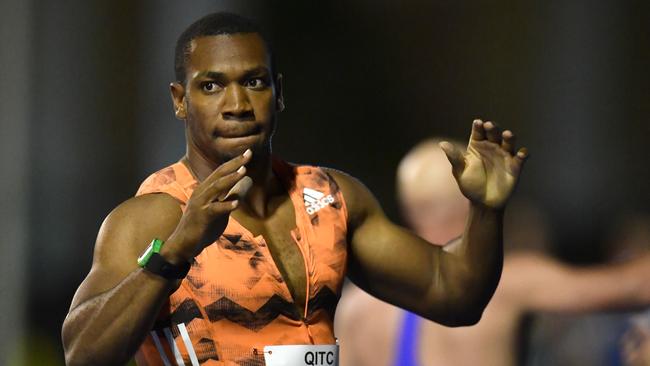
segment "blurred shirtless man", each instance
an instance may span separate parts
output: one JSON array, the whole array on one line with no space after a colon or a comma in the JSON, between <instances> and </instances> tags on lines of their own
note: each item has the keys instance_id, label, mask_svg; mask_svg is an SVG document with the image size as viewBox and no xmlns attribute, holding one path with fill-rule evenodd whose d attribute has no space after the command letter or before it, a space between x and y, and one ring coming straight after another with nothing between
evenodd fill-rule
<instances>
[{"instance_id":1,"label":"blurred shirtless man","mask_svg":"<svg viewBox=\"0 0 650 366\"><path fill-rule=\"evenodd\" d=\"M479 323L471 327L449 328L430 322L373 298L351 284L345 291L338 309L335 324L341 347L341 366L476 366L507 366L516 364L516 336L523 314L539 311L576 313L618 308L650 306L650 255L621 265L612 265L587 268L574 268L530 250L506 253L501 280ZM468 209L468 203L449 174L449 164L437 141L431 140L418 145L402 161L398 170L398 195L407 221L416 232L429 242L444 243L462 232Z\"/></svg>"}]
</instances>

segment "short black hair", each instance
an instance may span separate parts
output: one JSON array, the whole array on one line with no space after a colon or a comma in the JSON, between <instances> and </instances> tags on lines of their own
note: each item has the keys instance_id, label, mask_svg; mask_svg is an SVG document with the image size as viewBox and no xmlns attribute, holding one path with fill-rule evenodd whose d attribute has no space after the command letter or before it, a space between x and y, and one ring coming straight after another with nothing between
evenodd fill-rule
<instances>
[{"instance_id":1,"label":"short black hair","mask_svg":"<svg viewBox=\"0 0 650 366\"><path fill-rule=\"evenodd\" d=\"M205 36L226 35L244 33L256 33L261 37L265 44L269 56L271 60L271 71L275 78L275 64L270 42L269 37L258 24L251 20L236 14L227 12L216 12L205 16L196 21L183 31L177 41L175 51L175 77L178 82L184 83L186 79L186 62L188 59L191 41L197 38Z\"/></svg>"}]
</instances>

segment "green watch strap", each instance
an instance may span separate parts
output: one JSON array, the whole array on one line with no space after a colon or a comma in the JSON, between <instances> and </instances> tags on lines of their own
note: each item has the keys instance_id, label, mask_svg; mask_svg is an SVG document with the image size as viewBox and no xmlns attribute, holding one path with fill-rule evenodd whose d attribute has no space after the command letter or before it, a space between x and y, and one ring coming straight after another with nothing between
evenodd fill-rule
<instances>
[{"instance_id":1,"label":"green watch strap","mask_svg":"<svg viewBox=\"0 0 650 366\"><path fill-rule=\"evenodd\" d=\"M156 238L155 237L147 248L137 260L138 265L141 267L145 267L154 253L159 253L164 243L165 242L161 240Z\"/></svg>"}]
</instances>

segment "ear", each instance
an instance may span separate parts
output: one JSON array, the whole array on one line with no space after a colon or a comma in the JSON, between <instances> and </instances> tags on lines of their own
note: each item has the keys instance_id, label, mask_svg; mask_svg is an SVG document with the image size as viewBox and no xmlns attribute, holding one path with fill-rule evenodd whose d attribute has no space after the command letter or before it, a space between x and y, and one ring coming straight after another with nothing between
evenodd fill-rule
<instances>
[{"instance_id":1,"label":"ear","mask_svg":"<svg viewBox=\"0 0 650 366\"><path fill-rule=\"evenodd\" d=\"M170 85L170 90L174 109L176 118L180 120L185 120L186 118L185 89L181 83L177 82L172 82Z\"/></svg>"},{"instance_id":2,"label":"ear","mask_svg":"<svg viewBox=\"0 0 650 366\"><path fill-rule=\"evenodd\" d=\"M283 78L282 74L278 73L275 82L276 107L276 112L282 112L285 108L283 93Z\"/></svg>"}]
</instances>

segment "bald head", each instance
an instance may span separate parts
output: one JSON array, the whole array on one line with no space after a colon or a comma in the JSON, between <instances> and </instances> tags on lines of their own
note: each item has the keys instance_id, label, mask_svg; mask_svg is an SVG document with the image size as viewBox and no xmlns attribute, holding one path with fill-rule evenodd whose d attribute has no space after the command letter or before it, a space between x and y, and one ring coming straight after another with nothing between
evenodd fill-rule
<instances>
[{"instance_id":1,"label":"bald head","mask_svg":"<svg viewBox=\"0 0 650 366\"><path fill-rule=\"evenodd\" d=\"M438 144L444 140L436 139L430 139L422 142L413 148L400 162L397 173L397 190L399 202L406 220L416 233L430 242L443 244L460 235L464 228L469 208L468 201L461 193L451 172L451 166L444 153ZM446 140L458 146L464 146L457 142Z\"/></svg>"}]
</instances>

